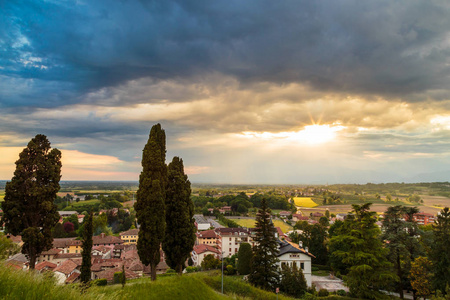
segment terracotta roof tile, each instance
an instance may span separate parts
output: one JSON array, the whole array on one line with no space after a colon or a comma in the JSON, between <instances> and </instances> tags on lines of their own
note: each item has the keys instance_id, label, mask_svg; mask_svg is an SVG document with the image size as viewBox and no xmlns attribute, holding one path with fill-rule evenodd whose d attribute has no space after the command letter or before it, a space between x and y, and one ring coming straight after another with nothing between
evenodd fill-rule
<instances>
[{"instance_id":1,"label":"terracotta roof tile","mask_svg":"<svg viewBox=\"0 0 450 300\"><path fill-rule=\"evenodd\" d=\"M209 251L218 254L220 254L220 251L216 248L209 245L202 244L200 245L195 245L193 249L197 254L200 254Z\"/></svg>"},{"instance_id":2,"label":"terracotta roof tile","mask_svg":"<svg viewBox=\"0 0 450 300\"><path fill-rule=\"evenodd\" d=\"M52 270L56 268L57 266L57 264L52 263L48 261L45 261L40 263L36 265L35 266L35 270L37 270L39 271L43 269L50 269Z\"/></svg>"},{"instance_id":3,"label":"terracotta roof tile","mask_svg":"<svg viewBox=\"0 0 450 300\"><path fill-rule=\"evenodd\" d=\"M59 272L65 274L66 276L70 274L75 268L76 270L77 264L70 259L63 262L63 263L54 269L54 272Z\"/></svg>"}]
</instances>

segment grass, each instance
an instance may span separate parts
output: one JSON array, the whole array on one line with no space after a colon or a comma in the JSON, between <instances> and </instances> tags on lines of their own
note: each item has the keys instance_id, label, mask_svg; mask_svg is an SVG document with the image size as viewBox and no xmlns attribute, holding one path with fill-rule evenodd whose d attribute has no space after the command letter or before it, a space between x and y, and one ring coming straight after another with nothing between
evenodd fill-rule
<instances>
[{"instance_id":1,"label":"grass","mask_svg":"<svg viewBox=\"0 0 450 300\"><path fill-rule=\"evenodd\" d=\"M296 206L312 208L318 206L310 197L294 197L294 202Z\"/></svg>"},{"instance_id":2,"label":"grass","mask_svg":"<svg viewBox=\"0 0 450 300\"><path fill-rule=\"evenodd\" d=\"M41 274L30 272L26 272L19 270L13 270L0 264L0 299L62 299L66 300L77 299L89 300L98 299L176 299L230 299L229 297L219 294L210 287L198 276L182 276L158 277L157 282L152 282L147 278L126 285L124 289L119 285L100 287L94 286L88 289L85 293L81 294L80 290L77 285L56 285L50 276L45 276Z\"/></svg>"},{"instance_id":3,"label":"grass","mask_svg":"<svg viewBox=\"0 0 450 300\"><path fill-rule=\"evenodd\" d=\"M254 228L255 226L255 219L233 219L233 221L234 221L240 225L240 226L250 228ZM285 233L288 231L292 230L292 227L280 220L273 220L274 226L276 227L280 227L283 232Z\"/></svg>"},{"instance_id":4,"label":"grass","mask_svg":"<svg viewBox=\"0 0 450 300\"><path fill-rule=\"evenodd\" d=\"M81 201L78 202L74 201L67 207L66 208L65 210L71 210L72 207L70 206L73 206L73 208L85 205L95 205L96 203L100 203L100 200L94 199L93 200L89 200Z\"/></svg>"}]
</instances>

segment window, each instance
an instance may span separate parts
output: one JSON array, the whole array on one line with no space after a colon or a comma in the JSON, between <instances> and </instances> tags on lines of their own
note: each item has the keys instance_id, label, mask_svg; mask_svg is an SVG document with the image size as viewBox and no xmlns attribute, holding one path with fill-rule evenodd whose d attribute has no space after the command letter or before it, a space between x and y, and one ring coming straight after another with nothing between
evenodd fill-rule
<instances>
[{"instance_id":1,"label":"window","mask_svg":"<svg viewBox=\"0 0 450 300\"><path fill-rule=\"evenodd\" d=\"M303 271L304 269L304 263L300 263L300 266Z\"/></svg>"},{"instance_id":2,"label":"window","mask_svg":"<svg viewBox=\"0 0 450 300\"><path fill-rule=\"evenodd\" d=\"M229 250L230 254L232 250L230 247Z\"/></svg>"}]
</instances>

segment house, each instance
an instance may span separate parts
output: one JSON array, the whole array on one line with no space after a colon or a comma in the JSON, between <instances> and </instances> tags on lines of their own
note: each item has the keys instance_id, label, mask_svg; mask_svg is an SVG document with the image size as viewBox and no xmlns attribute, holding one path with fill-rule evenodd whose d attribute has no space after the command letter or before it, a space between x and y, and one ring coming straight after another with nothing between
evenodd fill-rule
<instances>
[{"instance_id":1,"label":"house","mask_svg":"<svg viewBox=\"0 0 450 300\"><path fill-rule=\"evenodd\" d=\"M123 241L124 245L133 244L137 244L139 229L130 229L130 230L123 232L122 232L119 234L122 241Z\"/></svg>"},{"instance_id":2,"label":"house","mask_svg":"<svg viewBox=\"0 0 450 300\"><path fill-rule=\"evenodd\" d=\"M113 257L114 257L114 251L113 253L114 246L106 246L100 245L102 246L94 246L92 249L92 255L94 255L103 259L109 259Z\"/></svg>"},{"instance_id":3,"label":"house","mask_svg":"<svg viewBox=\"0 0 450 300\"><path fill-rule=\"evenodd\" d=\"M68 278L74 273L81 273L77 268L77 264L71 260L70 259L65 261L58 266L53 270L55 277L58 283L61 284L65 283Z\"/></svg>"},{"instance_id":4,"label":"house","mask_svg":"<svg viewBox=\"0 0 450 300\"><path fill-rule=\"evenodd\" d=\"M305 277L308 287L312 287L311 259L316 257L308 252L308 248L304 249L301 245L297 244L287 241L283 241L279 240L279 251L277 255L279 260L278 265L280 269L284 265L292 266L294 263L299 268L301 268Z\"/></svg>"},{"instance_id":5,"label":"house","mask_svg":"<svg viewBox=\"0 0 450 300\"><path fill-rule=\"evenodd\" d=\"M194 263L194 266L200 266L202 262L205 257L206 256L210 254L214 255L216 258L220 258L220 251L216 248L209 245L202 244L200 245L195 245L191 254L192 259Z\"/></svg>"},{"instance_id":6,"label":"house","mask_svg":"<svg viewBox=\"0 0 450 300\"><path fill-rule=\"evenodd\" d=\"M211 227L211 223L207 221L205 217L202 215L194 215L195 223L194 223L197 228L197 230L207 230Z\"/></svg>"},{"instance_id":7,"label":"house","mask_svg":"<svg viewBox=\"0 0 450 300\"><path fill-rule=\"evenodd\" d=\"M309 217L305 216L304 216L301 214L294 214L292 215L292 219L294 222L303 221L308 221L309 219Z\"/></svg>"},{"instance_id":8,"label":"house","mask_svg":"<svg viewBox=\"0 0 450 300\"><path fill-rule=\"evenodd\" d=\"M336 220L339 220L344 221L347 217L348 214L344 213L340 213L336 214Z\"/></svg>"},{"instance_id":9,"label":"house","mask_svg":"<svg viewBox=\"0 0 450 300\"><path fill-rule=\"evenodd\" d=\"M109 269L96 273L94 279L105 279L109 282L112 282L114 278L114 274L118 272L122 272L122 268L120 267L117 267ZM125 269L125 273L126 279L132 279L139 278L139 275L129 270Z\"/></svg>"},{"instance_id":10,"label":"house","mask_svg":"<svg viewBox=\"0 0 450 300\"><path fill-rule=\"evenodd\" d=\"M63 251L60 249L52 248L52 249L45 251L41 252L41 254L37 257L36 261L38 264L44 262L50 262L54 260L55 256L59 254L59 253Z\"/></svg>"},{"instance_id":11,"label":"house","mask_svg":"<svg viewBox=\"0 0 450 300\"><path fill-rule=\"evenodd\" d=\"M196 244L198 245L202 244L209 245L215 247L217 246L217 236L215 231L213 230L204 230L206 231L201 231L196 233Z\"/></svg>"},{"instance_id":12,"label":"house","mask_svg":"<svg viewBox=\"0 0 450 300\"><path fill-rule=\"evenodd\" d=\"M69 217L74 214L77 215L78 215L78 212L76 211L58 211L59 215L62 217Z\"/></svg>"},{"instance_id":13,"label":"house","mask_svg":"<svg viewBox=\"0 0 450 300\"><path fill-rule=\"evenodd\" d=\"M314 212L313 214L312 212L312 217L316 219L319 219L325 215L319 212Z\"/></svg>"},{"instance_id":14,"label":"house","mask_svg":"<svg viewBox=\"0 0 450 300\"><path fill-rule=\"evenodd\" d=\"M110 246L119 245L124 243L120 238L113 236L108 236L103 233L99 234L101 235L93 236L93 246L102 246L100 245L106 246Z\"/></svg>"},{"instance_id":15,"label":"house","mask_svg":"<svg viewBox=\"0 0 450 300\"><path fill-rule=\"evenodd\" d=\"M53 248L59 249L62 250L61 253L69 253L70 242L71 243L74 239L75 241L75 237L71 238L54 238L53 241Z\"/></svg>"},{"instance_id":16,"label":"house","mask_svg":"<svg viewBox=\"0 0 450 300\"><path fill-rule=\"evenodd\" d=\"M22 247L23 243L22 238L20 235L15 236L10 234L7 234L6 237L7 238L9 239L14 243L20 247Z\"/></svg>"},{"instance_id":17,"label":"house","mask_svg":"<svg viewBox=\"0 0 450 300\"><path fill-rule=\"evenodd\" d=\"M35 270L41 272L41 273L45 271L53 271L57 266L57 264L52 263L48 261L44 261L35 265Z\"/></svg>"},{"instance_id":18,"label":"house","mask_svg":"<svg viewBox=\"0 0 450 300\"><path fill-rule=\"evenodd\" d=\"M286 218L292 214L291 212L287 211L281 211L279 214L281 218Z\"/></svg>"},{"instance_id":19,"label":"house","mask_svg":"<svg viewBox=\"0 0 450 300\"><path fill-rule=\"evenodd\" d=\"M252 231L246 228L216 228L215 230L217 237L217 247L220 251L224 252L224 257L228 257L234 254L237 254L241 243L249 243L253 247L255 243L252 237Z\"/></svg>"},{"instance_id":20,"label":"house","mask_svg":"<svg viewBox=\"0 0 450 300\"><path fill-rule=\"evenodd\" d=\"M420 212L413 215L413 220L419 225L426 225L434 223L435 217L433 214L422 212Z\"/></svg>"}]
</instances>

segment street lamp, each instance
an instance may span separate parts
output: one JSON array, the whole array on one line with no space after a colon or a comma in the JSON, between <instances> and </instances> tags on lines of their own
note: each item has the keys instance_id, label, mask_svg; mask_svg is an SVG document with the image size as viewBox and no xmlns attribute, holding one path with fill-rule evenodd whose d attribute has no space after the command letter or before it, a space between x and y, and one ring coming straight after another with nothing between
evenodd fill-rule
<instances>
[{"instance_id":1,"label":"street lamp","mask_svg":"<svg viewBox=\"0 0 450 300\"><path fill-rule=\"evenodd\" d=\"M223 295L223 254L226 252L222 251L222 285L221 290Z\"/></svg>"}]
</instances>

